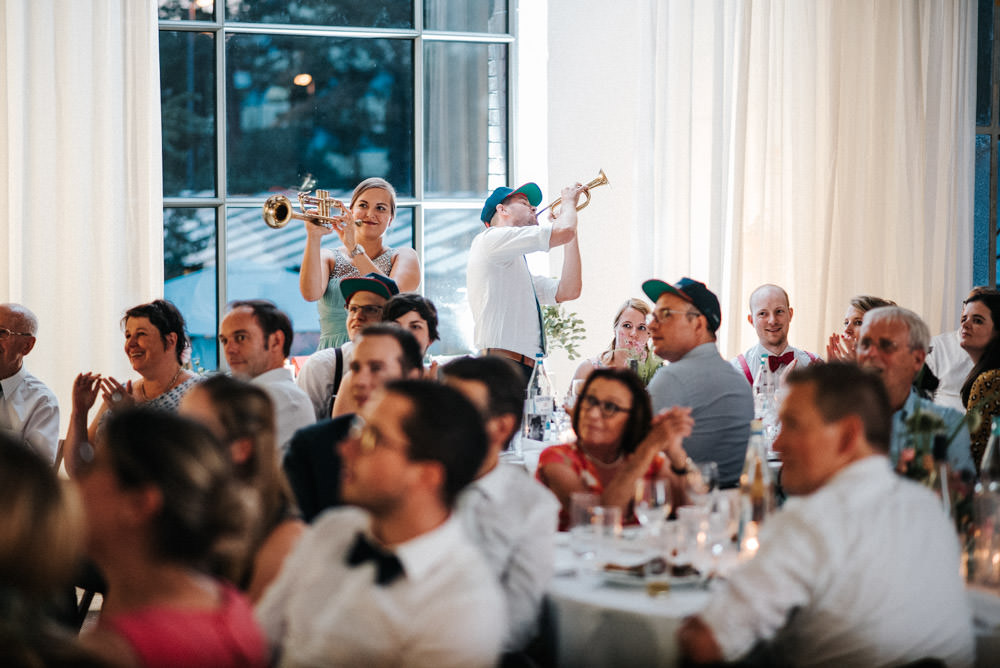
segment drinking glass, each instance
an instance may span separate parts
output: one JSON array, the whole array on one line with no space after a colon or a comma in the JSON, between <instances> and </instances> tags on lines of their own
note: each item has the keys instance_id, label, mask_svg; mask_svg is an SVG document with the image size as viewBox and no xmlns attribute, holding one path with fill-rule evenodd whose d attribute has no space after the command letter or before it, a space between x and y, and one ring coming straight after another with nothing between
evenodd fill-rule
<instances>
[{"instance_id":1,"label":"drinking glass","mask_svg":"<svg viewBox=\"0 0 1000 668\"><path fill-rule=\"evenodd\" d=\"M686 476L687 491L692 504L698 506L710 509L713 504L715 491L718 485L718 470L717 463L713 461L696 463L694 470L688 472Z\"/></svg>"},{"instance_id":2,"label":"drinking glass","mask_svg":"<svg viewBox=\"0 0 1000 668\"><path fill-rule=\"evenodd\" d=\"M653 536L659 535L662 525L672 508L671 499L671 489L668 481L663 479L649 479L641 478L636 480L634 494L634 511L637 521Z\"/></svg>"},{"instance_id":3,"label":"drinking glass","mask_svg":"<svg viewBox=\"0 0 1000 668\"><path fill-rule=\"evenodd\" d=\"M578 570L596 557L597 543L597 533L592 523L593 509L600 505L600 498L597 494L581 492L571 493L570 502L570 545L578 564Z\"/></svg>"}]
</instances>

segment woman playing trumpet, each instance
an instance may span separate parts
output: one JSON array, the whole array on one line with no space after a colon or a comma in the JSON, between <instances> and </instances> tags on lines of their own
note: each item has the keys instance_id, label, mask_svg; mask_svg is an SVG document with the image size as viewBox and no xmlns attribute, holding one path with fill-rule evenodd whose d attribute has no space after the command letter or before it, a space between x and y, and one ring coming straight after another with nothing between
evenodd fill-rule
<instances>
[{"instance_id":1,"label":"woman playing trumpet","mask_svg":"<svg viewBox=\"0 0 1000 668\"><path fill-rule=\"evenodd\" d=\"M393 278L402 292L415 291L420 284L420 268L416 252L411 248L394 249L384 244L384 235L395 216L396 208L396 195L393 186L382 178L375 177L364 180L354 189L349 207L331 229L305 221L307 239L300 271L300 290L306 301L319 301L320 331L319 349L340 346L348 340L344 303L339 284L342 278L363 276L374 271ZM343 246L334 250L321 248L322 238L335 230Z\"/></svg>"}]
</instances>

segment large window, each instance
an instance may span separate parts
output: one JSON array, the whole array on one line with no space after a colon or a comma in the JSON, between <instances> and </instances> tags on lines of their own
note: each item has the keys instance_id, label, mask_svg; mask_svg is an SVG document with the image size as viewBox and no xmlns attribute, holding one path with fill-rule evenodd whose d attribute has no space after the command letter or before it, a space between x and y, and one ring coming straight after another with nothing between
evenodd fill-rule
<instances>
[{"instance_id":1,"label":"large window","mask_svg":"<svg viewBox=\"0 0 1000 668\"><path fill-rule=\"evenodd\" d=\"M978 26L975 167L973 280L975 285L996 285L999 261L997 240L998 230L997 208L1000 167L1000 153L998 146L1000 131L999 107L1000 69L998 65L1000 50L996 48L997 23L1000 17L992 0L979 0Z\"/></svg>"},{"instance_id":2,"label":"large window","mask_svg":"<svg viewBox=\"0 0 1000 668\"><path fill-rule=\"evenodd\" d=\"M178 305L187 319L198 364L209 369L220 364L215 338L222 309L232 299L259 297L270 299L291 315L296 332L293 356L314 351L319 329L316 305L305 301L298 291L298 272L305 239L303 224L296 220L278 231L265 226L261 214L264 199L275 192L294 197L300 187L327 189L337 198L347 198L356 183L372 175L388 179L400 195L398 213L387 235L388 246L416 248L423 271L422 291L439 307L441 340L430 352L448 355L472 350L472 325L465 294L466 253L472 236L480 230L479 209L489 191L508 180L510 122L508 112L513 0L241 0L159 0L163 152L165 296Z\"/></svg>"}]
</instances>

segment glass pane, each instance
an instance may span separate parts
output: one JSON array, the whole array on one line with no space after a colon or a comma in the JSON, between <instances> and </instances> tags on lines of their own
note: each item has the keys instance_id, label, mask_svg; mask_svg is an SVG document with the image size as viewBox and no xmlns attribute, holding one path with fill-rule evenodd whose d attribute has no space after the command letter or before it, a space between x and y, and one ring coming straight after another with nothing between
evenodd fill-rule
<instances>
[{"instance_id":1,"label":"glass pane","mask_svg":"<svg viewBox=\"0 0 1000 668\"><path fill-rule=\"evenodd\" d=\"M977 67L976 123L980 126L987 126L991 124L992 62L994 16L994 0L979 0L978 7Z\"/></svg>"},{"instance_id":2,"label":"glass pane","mask_svg":"<svg viewBox=\"0 0 1000 668\"><path fill-rule=\"evenodd\" d=\"M229 208L227 218L227 303L237 299L261 298L271 300L287 313L292 320L295 335L291 355L307 355L315 351L319 336L319 322L316 304L305 300L300 294L298 273L301 263L306 237L305 222L294 220L278 231L268 227L263 221L260 208ZM413 208L401 206L385 238L387 244L396 247L412 247L413 229ZM328 248L339 248L339 240L332 234L323 245Z\"/></svg>"},{"instance_id":3,"label":"glass pane","mask_svg":"<svg viewBox=\"0 0 1000 668\"><path fill-rule=\"evenodd\" d=\"M425 59L427 111L425 115L426 195L433 197L465 197L485 199L489 190L507 182L507 45L457 42L430 42L425 45Z\"/></svg>"},{"instance_id":4,"label":"glass pane","mask_svg":"<svg viewBox=\"0 0 1000 668\"><path fill-rule=\"evenodd\" d=\"M209 21L214 20L214 0L158 0L158 20L196 20Z\"/></svg>"},{"instance_id":5,"label":"glass pane","mask_svg":"<svg viewBox=\"0 0 1000 668\"><path fill-rule=\"evenodd\" d=\"M386 28L413 28L413 0L368 0L362 3L355 0L297 0L293 3L286 0L228 0L226 5L227 21L281 24L302 24L312 26L340 26Z\"/></svg>"},{"instance_id":6,"label":"glass pane","mask_svg":"<svg viewBox=\"0 0 1000 668\"><path fill-rule=\"evenodd\" d=\"M365 39L282 35L234 34L227 36L227 83L228 195L265 195L269 190L296 187L309 173L315 178L317 187L332 191L349 191L365 177L380 176L390 181L401 195L412 195L414 151L413 124L413 61L411 40Z\"/></svg>"},{"instance_id":7,"label":"glass pane","mask_svg":"<svg viewBox=\"0 0 1000 668\"><path fill-rule=\"evenodd\" d=\"M216 238L216 209L164 208L164 297L175 304L184 316L192 344L192 364L194 368L218 369L216 339L217 323Z\"/></svg>"},{"instance_id":8,"label":"glass pane","mask_svg":"<svg viewBox=\"0 0 1000 668\"><path fill-rule=\"evenodd\" d=\"M975 154L974 215L973 264L973 280L975 285L986 285L989 281L990 261L989 242L991 234L990 229L990 164L990 147L991 139L990 135L976 135Z\"/></svg>"},{"instance_id":9,"label":"glass pane","mask_svg":"<svg viewBox=\"0 0 1000 668\"><path fill-rule=\"evenodd\" d=\"M214 36L209 33L159 31L163 180L163 193L165 197L188 196L214 196L216 179L215 100L215 61Z\"/></svg>"},{"instance_id":10,"label":"glass pane","mask_svg":"<svg viewBox=\"0 0 1000 668\"><path fill-rule=\"evenodd\" d=\"M425 28L429 30L494 33L507 33L507 0L424 0L424 16Z\"/></svg>"},{"instance_id":11,"label":"glass pane","mask_svg":"<svg viewBox=\"0 0 1000 668\"><path fill-rule=\"evenodd\" d=\"M439 332L441 340L432 349L432 353L450 355L467 353L473 351L473 322L466 295L466 274L468 250L474 237L485 228L479 218L479 209L457 210L425 210L424 247L425 296L434 302L439 314Z\"/></svg>"}]
</instances>

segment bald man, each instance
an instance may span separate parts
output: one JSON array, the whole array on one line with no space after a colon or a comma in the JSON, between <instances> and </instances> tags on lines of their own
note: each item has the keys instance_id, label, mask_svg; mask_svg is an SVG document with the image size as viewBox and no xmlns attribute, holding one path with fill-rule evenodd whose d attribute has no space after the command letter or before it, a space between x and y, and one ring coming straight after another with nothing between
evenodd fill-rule
<instances>
[{"instance_id":1,"label":"bald man","mask_svg":"<svg viewBox=\"0 0 1000 668\"><path fill-rule=\"evenodd\" d=\"M0 304L0 430L32 448L47 460L54 463L57 449L59 426L59 411L57 399L49 388L24 368L23 359L35 346L38 323L37 317L26 307L13 303Z\"/></svg>"},{"instance_id":2,"label":"bald man","mask_svg":"<svg viewBox=\"0 0 1000 668\"><path fill-rule=\"evenodd\" d=\"M766 361L772 372L783 373L793 361L799 369L807 366L819 358L812 353L792 347L788 342L788 334L793 313L787 292L779 286L771 284L764 284L755 289L750 295L749 304L750 311L746 319L754 328L758 337L758 343L731 360L732 365L745 376L749 383L753 384L760 370L762 357L767 357Z\"/></svg>"}]
</instances>

